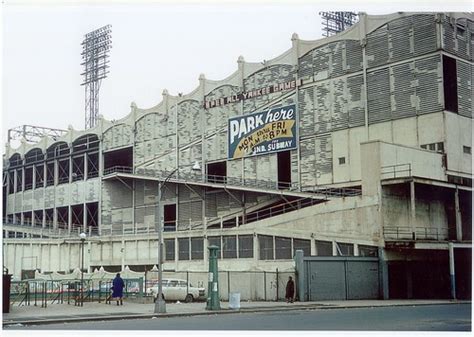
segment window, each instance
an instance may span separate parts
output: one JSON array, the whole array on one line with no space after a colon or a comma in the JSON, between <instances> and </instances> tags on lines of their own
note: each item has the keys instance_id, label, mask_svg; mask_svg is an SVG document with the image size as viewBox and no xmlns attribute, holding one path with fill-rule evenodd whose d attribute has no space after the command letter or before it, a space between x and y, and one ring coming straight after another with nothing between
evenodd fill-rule
<instances>
[{"instance_id":1,"label":"window","mask_svg":"<svg viewBox=\"0 0 474 337\"><path fill-rule=\"evenodd\" d=\"M179 238L178 241L178 247L179 251L178 258L180 260L188 260L190 259L189 242L189 238Z\"/></svg>"},{"instance_id":2,"label":"window","mask_svg":"<svg viewBox=\"0 0 474 337\"><path fill-rule=\"evenodd\" d=\"M222 239L223 243L222 248L223 254L223 258L237 258L237 257L236 236L223 236Z\"/></svg>"},{"instance_id":3,"label":"window","mask_svg":"<svg viewBox=\"0 0 474 337\"><path fill-rule=\"evenodd\" d=\"M253 258L253 236L251 235L240 235L238 236L239 244L239 258Z\"/></svg>"},{"instance_id":4,"label":"window","mask_svg":"<svg viewBox=\"0 0 474 337\"><path fill-rule=\"evenodd\" d=\"M224 162L211 163L207 164L207 176L208 182L215 183L226 183L227 172L226 165L226 161L222 161Z\"/></svg>"},{"instance_id":5,"label":"window","mask_svg":"<svg viewBox=\"0 0 474 337\"><path fill-rule=\"evenodd\" d=\"M445 110L453 112L458 112L458 99L457 76L457 69L456 60L443 54L443 80L444 98Z\"/></svg>"},{"instance_id":6,"label":"window","mask_svg":"<svg viewBox=\"0 0 474 337\"><path fill-rule=\"evenodd\" d=\"M293 257L297 249L298 250L302 250L304 256L310 256L311 254L311 242L310 240L298 239L293 239Z\"/></svg>"},{"instance_id":7,"label":"window","mask_svg":"<svg viewBox=\"0 0 474 337\"><path fill-rule=\"evenodd\" d=\"M164 245L165 253L164 255L165 261L174 261L175 259L175 239L165 239L164 241Z\"/></svg>"},{"instance_id":8,"label":"window","mask_svg":"<svg viewBox=\"0 0 474 337\"><path fill-rule=\"evenodd\" d=\"M218 258L222 257L221 256L221 238L220 236L216 236L214 237L208 237L208 246L215 246L219 247L217 254Z\"/></svg>"},{"instance_id":9,"label":"window","mask_svg":"<svg viewBox=\"0 0 474 337\"><path fill-rule=\"evenodd\" d=\"M467 146L463 146L463 153L467 154L471 154L471 147Z\"/></svg>"},{"instance_id":10,"label":"window","mask_svg":"<svg viewBox=\"0 0 474 337\"><path fill-rule=\"evenodd\" d=\"M175 280L170 280L168 283L168 287L178 287L179 283L179 281Z\"/></svg>"},{"instance_id":11,"label":"window","mask_svg":"<svg viewBox=\"0 0 474 337\"><path fill-rule=\"evenodd\" d=\"M260 260L272 260L274 259L273 248L273 238L274 237L270 236L258 235L260 250Z\"/></svg>"},{"instance_id":12,"label":"window","mask_svg":"<svg viewBox=\"0 0 474 337\"><path fill-rule=\"evenodd\" d=\"M339 161L339 165L342 165L346 163L345 158L346 157L339 157L338 160Z\"/></svg>"},{"instance_id":13,"label":"window","mask_svg":"<svg viewBox=\"0 0 474 337\"><path fill-rule=\"evenodd\" d=\"M377 257L378 255L378 248L374 246L371 246L359 245L359 256Z\"/></svg>"},{"instance_id":14,"label":"window","mask_svg":"<svg viewBox=\"0 0 474 337\"><path fill-rule=\"evenodd\" d=\"M337 247L337 255L340 256L353 256L354 254L354 246L353 244L343 243L336 243Z\"/></svg>"},{"instance_id":15,"label":"window","mask_svg":"<svg viewBox=\"0 0 474 337\"><path fill-rule=\"evenodd\" d=\"M275 258L278 259L290 259L292 258L291 239L292 238L275 237Z\"/></svg>"},{"instance_id":16,"label":"window","mask_svg":"<svg viewBox=\"0 0 474 337\"><path fill-rule=\"evenodd\" d=\"M200 260L204 259L203 240L203 238L201 237L197 237L195 238L191 238L191 259L194 260Z\"/></svg>"},{"instance_id":17,"label":"window","mask_svg":"<svg viewBox=\"0 0 474 337\"><path fill-rule=\"evenodd\" d=\"M319 256L332 256L332 242L328 241L320 241L316 240L316 255Z\"/></svg>"},{"instance_id":18,"label":"window","mask_svg":"<svg viewBox=\"0 0 474 337\"><path fill-rule=\"evenodd\" d=\"M444 153L444 142L435 142L437 143L433 143L420 145L420 147L426 150L433 151L441 153Z\"/></svg>"}]
</instances>

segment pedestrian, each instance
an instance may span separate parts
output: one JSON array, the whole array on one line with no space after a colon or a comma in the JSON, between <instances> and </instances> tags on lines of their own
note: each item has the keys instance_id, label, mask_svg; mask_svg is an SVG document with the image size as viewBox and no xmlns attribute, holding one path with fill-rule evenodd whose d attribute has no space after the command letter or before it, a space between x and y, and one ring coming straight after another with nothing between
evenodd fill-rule
<instances>
[{"instance_id":1,"label":"pedestrian","mask_svg":"<svg viewBox=\"0 0 474 337\"><path fill-rule=\"evenodd\" d=\"M118 306L120 301L120 305L123 305L123 289L125 286L123 279L120 277L120 273L117 273L116 276L113 281L112 290L112 298L116 300L117 304Z\"/></svg>"},{"instance_id":2,"label":"pedestrian","mask_svg":"<svg viewBox=\"0 0 474 337\"><path fill-rule=\"evenodd\" d=\"M295 290L294 281L293 281L291 276L289 276L289 279L286 286L286 291L285 298L288 304L289 302L293 303L294 299L294 294Z\"/></svg>"}]
</instances>

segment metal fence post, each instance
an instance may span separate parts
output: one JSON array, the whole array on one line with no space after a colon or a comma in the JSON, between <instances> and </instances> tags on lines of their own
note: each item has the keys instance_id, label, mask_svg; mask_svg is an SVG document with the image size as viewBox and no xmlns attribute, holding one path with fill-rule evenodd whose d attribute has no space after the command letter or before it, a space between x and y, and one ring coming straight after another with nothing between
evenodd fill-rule
<instances>
[{"instance_id":1,"label":"metal fence post","mask_svg":"<svg viewBox=\"0 0 474 337\"><path fill-rule=\"evenodd\" d=\"M267 296L266 285L267 284L266 281L266 271L263 271L264 281L264 298L265 302L267 300Z\"/></svg>"},{"instance_id":2,"label":"metal fence post","mask_svg":"<svg viewBox=\"0 0 474 337\"><path fill-rule=\"evenodd\" d=\"M227 271L227 284L228 296L228 300L230 300L230 271Z\"/></svg>"}]
</instances>

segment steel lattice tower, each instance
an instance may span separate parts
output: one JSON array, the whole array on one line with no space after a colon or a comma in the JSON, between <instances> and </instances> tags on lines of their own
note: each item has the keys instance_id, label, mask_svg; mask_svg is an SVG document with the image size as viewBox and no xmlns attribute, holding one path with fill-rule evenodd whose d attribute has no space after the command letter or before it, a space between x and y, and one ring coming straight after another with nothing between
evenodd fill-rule
<instances>
[{"instance_id":1,"label":"steel lattice tower","mask_svg":"<svg viewBox=\"0 0 474 337\"><path fill-rule=\"evenodd\" d=\"M330 37L328 36L334 35L346 29L354 24L358 21L358 15L353 12L321 12L318 14L322 17L323 32L324 30L323 36Z\"/></svg>"},{"instance_id":2,"label":"steel lattice tower","mask_svg":"<svg viewBox=\"0 0 474 337\"><path fill-rule=\"evenodd\" d=\"M108 71L109 56L108 53L111 47L111 25L107 25L85 35L84 41L82 42L83 50L82 55L84 71L81 75L85 76L82 85L85 85L85 129L91 128L96 126L99 114L99 92L101 84L101 80L107 77Z\"/></svg>"}]
</instances>

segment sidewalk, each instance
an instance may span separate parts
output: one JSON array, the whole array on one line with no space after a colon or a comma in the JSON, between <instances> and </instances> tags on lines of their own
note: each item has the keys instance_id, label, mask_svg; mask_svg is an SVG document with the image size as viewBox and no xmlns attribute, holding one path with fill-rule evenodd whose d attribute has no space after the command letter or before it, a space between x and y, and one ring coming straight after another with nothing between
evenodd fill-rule
<instances>
[{"instance_id":1,"label":"sidewalk","mask_svg":"<svg viewBox=\"0 0 474 337\"><path fill-rule=\"evenodd\" d=\"M3 314L3 325L17 324L30 325L46 324L67 322L112 320L145 318L202 315L229 314L240 312L261 312L291 310L304 310L350 308L388 306L405 306L439 304L448 304L471 303L470 301L432 300L353 300L349 301L330 301L286 303L282 302L241 302L241 310L229 309L228 302L221 302L221 311L211 311L205 310L206 302L188 303L166 303L166 314L154 314L154 303L143 304L124 301L124 306L118 306L114 303L108 304L93 302L85 302L83 308L72 304L52 304L45 308L38 306L14 306L10 308L10 313Z\"/></svg>"}]
</instances>

